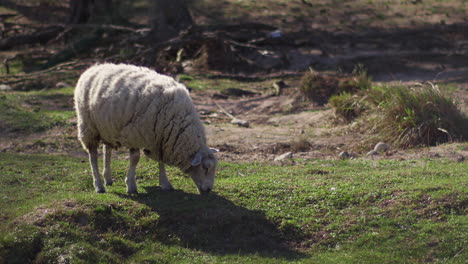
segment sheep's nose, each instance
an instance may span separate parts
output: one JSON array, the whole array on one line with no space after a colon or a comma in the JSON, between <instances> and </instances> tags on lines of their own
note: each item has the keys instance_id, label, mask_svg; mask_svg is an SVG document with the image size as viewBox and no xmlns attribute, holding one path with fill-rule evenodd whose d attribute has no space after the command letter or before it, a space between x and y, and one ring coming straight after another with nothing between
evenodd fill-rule
<instances>
[{"instance_id":1,"label":"sheep's nose","mask_svg":"<svg viewBox=\"0 0 468 264\"><path fill-rule=\"evenodd\" d=\"M208 188L204 190L200 190L200 193L203 194L209 194L207 193L211 192L211 188Z\"/></svg>"}]
</instances>

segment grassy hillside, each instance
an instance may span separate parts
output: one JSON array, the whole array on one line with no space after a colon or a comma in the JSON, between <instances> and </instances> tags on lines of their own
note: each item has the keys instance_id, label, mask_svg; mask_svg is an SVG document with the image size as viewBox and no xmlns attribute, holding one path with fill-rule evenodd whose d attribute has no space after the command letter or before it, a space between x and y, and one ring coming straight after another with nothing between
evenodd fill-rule
<instances>
[{"instance_id":1,"label":"grassy hillside","mask_svg":"<svg viewBox=\"0 0 468 264\"><path fill-rule=\"evenodd\" d=\"M462 263L467 259L466 249L468 238L467 196L468 164L442 160L385 161L359 160L337 161L296 161L295 165L282 166L263 164L220 164L214 193L204 196L198 195L192 181L175 169L168 171L177 192L163 192L157 187L156 164L143 158L138 170L139 195L129 196L125 193L124 178L127 161L119 160L114 163L116 184L108 188L107 194L94 194L87 159L36 154L32 155L0 153L2 198L0 202L1 212L0 262L13 263L37 262L44 263L63 261L73 263L275 263L286 262L309 263L409 263L427 262Z\"/></svg>"},{"instance_id":2,"label":"grassy hillside","mask_svg":"<svg viewBox=\"0 0 468 264\"><path fill-rule=\"evenodd\" d=\"M95 25L67 29L44 45L17 45L15 50L1 51L0 84L13 84L0 90L0 263L352 263L465 263L468 258L468 144L463 136L460 143L402 150L390 139L391 150L373 157L365 154L374 146L366 142L373 116L348 125L333 118L327 108L336 105L315 106L298 94L303 70L336 71L340 76L362 63L377 81L402 81L401 90L408 88L408 82L447 82L465 114L468 103L468 92L466 42L467 1L419 0L350 0L344 1L302 0L212 1L190 1L190 11L201 30L220 30L213 36L229 44L212 50L215 57L224 49L264 70L231 72L220 59L223 70L198 71L192 61L209 54L209 41L178 47L175 41L160 55L157 48L137 40L144 35L129 31L102 34L102 41L84 51L74 50L75 62L38 73L31 71L62 52L65 47L96 30ZM54 88L59 81L74 84L83 67L96 61L151 62L152 68L166 62L166 56L170 63L166 73L184 68L178 79L192 89L192 97L206 126L209 142L222 150L213 193L200 196L192 180L175 168L168 168L168 175L177 191L165 192L158 187L158 164L143 157L137 169L138 195L126 195L124 183L128 162L122 152L115 154L112 166L115 183L103 194L95 194L87 157L77 140L72 87ZM15 1L24 4L29 12L0 7L4 37L40 32L43 26L54 24L47 21L69 15L64 1ZM424 107L400 107L387 115L408 123L416 123L415 109L436 121L434 128L451 137L448 128L439 124L453 114L429 112L434 104L418 95L411 96ZM120 14L135 28L148 27L149 0L121 1ZM359 106L350 94L340 100L346 121L356 118L354 108ZM233 126L217 104L235 116L250 121L251 128ZM256 22L281 30L282 38L268 39L269 29L257 29ZM231 88L239 88L259 93L253 96L226 95ZM294 157L283 162L273 162L274 157L289 151L294 152ZM274 97L274 82L285 84L285 88ZM181 35L191 39L200 29L195 28ZM340 160L337 154L348 150L350 159ZM392 123L400 132L411 129ZM376 100L376 107L392 106ZM221 26L243 24L239 29ZM463 124L466 119L459 119L452 123Z\"/></svg>"}]
</instances>

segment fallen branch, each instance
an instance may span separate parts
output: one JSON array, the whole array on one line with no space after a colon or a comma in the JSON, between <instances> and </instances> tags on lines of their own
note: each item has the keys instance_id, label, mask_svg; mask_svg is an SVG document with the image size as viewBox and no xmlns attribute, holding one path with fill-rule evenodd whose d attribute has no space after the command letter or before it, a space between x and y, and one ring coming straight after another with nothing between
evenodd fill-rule
<instances>
[{"instance_id":1,"label":"fallen branch","mask_svg":"<svg viewBox=\"0 0 468 264\"><path fill-rule=\"evenodd\" d=\"M41 32L37 32L30 34L26 34L9 37L4 39L0 40L0 50L7 50L11 48L16 47L20 45L31 44L35 44L39 43L44 44L48 42L49 40L53 38L63 30L59 27L50 27Z\"/></svg>"},{"instance_id":2,"label":"fallen branch","mask_svg":"<svg viewBox=\"0 0 468 264\"><path fill-rule=\"evenodd\" d=\"M78 54L93 47L98 40L99 40L100 32L95 31L91 33L86 35L74 42L52 56L48 59L47 63L44 64L43 68L46 69L54 66L64 62L74 57Z\"/></svg>"},{"instance_id":3,"label":"fallen branch","mask_svg":"<svg viewBox=\"0 0 468 264\"><path fill-rule=\"evenodd\" d=\"M56 71L59 71L63 69L61 68L75 66L80 66L89 65L93 63L94 62L86 61L81 61L79 62L75 61L70 61L72 62L68 62L56 65L47 69L30 73L12 75L0 76L0 80L6 78L14 78L33 77L37 77L37 76ZM74 69L76 68L71 68Z\"/></svg>"},{"instance_id":4,"label":"fallen branch","mask_svg":"<svg viewBox=\"0 0 468 264\"><path fill-rule=\"evenodd\" d=\"M228 112L217 103L215 103L220 109L222 112L232 119L231 122L233 124L237 124L238 126L245 127L249 127L249 123L248 121L239 119L235 117Z\"/></svg>"},{"instance_id":5,"label":"fallen branch","mask_svg":"<svg viewBox=\"0 0 468 264\"><path fill-rule=\"evenodd\" d=\"M136 29L134 28L116 25L108 24L57 24L51 24L47 26L52 26L61 27L65 29L67 28L78 29L82 28L101 29L107 29L123 31L127 31L136 33L140 33L145 32L151 30L148 28Z\"/></svg>"},{"instance_id":6,"label":"fallen branch","mask_svg":"<svg viewBox=\"0 0 468 264\"><path fill-rule=\"evenodd\" d=\"M10 75L0 75L0 84L11 85L18 85L30 82L39 82L45 74L49 79L51 75L60 75L61 80L66 76L71 76L78 75L74 71L80 70L91 65L96 62L93 60L89 60L85 61L81 60L82 61L73 61L60 64L57 65L44 70L34 72L30 73Z\"/></svg>"}]
</instances>

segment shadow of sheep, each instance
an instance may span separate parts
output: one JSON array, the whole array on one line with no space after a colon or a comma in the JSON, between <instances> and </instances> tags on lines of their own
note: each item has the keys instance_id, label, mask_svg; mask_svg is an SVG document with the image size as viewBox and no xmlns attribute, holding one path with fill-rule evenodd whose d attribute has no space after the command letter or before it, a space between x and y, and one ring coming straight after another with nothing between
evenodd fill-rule
<instances>
[{"instance_id":1,"label":"shadow of sheep","mask_svg":"<svg viewBox=\"0 0 468 264\"><path fill-rule=\"evenodd\" d=\"M176 243L189 248L217 254L257 254L267 257L290 260L300 258L304 255L289 248L286 240L274 224L267 220L263 212L246 209L214 193L206 195L193 194L180 191L166 192L157 187L145 187L146 192L133 196L127 196L140 203L147 205L159 215L159 221L157 225L158 240L164 243Z\"/></svg>"}]
</instances>

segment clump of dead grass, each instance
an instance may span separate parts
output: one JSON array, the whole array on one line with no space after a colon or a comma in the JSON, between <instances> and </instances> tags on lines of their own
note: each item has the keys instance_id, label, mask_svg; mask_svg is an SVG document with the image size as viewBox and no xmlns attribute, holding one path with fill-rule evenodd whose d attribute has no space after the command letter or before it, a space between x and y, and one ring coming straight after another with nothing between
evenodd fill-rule
<instances>
[{"instance_id":1,"label":"clump of dead grass","mask_svg":"<svg viewBox=\"0 0 468 264\"><path fill-rule=\"evenodd\" d=\"M329 104L334 110L336 118L337 117L344 120L346 122L350 122L361 115L364 112L370 108L364 98L361 94L341 93L343 94L331 96L329 100Z\"/></svg>"},{"instance_id":2,"label":"clump of dead grass","mask_svg":"<svg viewBox=\"0 0 468 264\"><path fill-rule=\"evenodd\" d=\"M312 147L312 145L305 137L301 136L299 138L295 139L293 139L290 143L290 147L291 151L295 153L298 152L305 152L309 151Z\"/></svg>"},{"instance_id":3,"label":"clump of dead grass","mask_svg":"<svg viewBox=\"0 0 468 264\"><path fill-rule=\"evenodd\" d=\"M334 96L330 100L330 105L334 108L336 116L348 122L358 117L368 118L373 129L376 133L377 140L385 141L402 148L407 148L417 146L426 146L455 141L468 141L468 117L458 107L451 98L442 92L436 85L431 84L421 85L409 87L403 85L387 86L375 86L365 91L361 91L353 95L346 93Z\"/></svg>"},{"instance_id":4,"label":"clump of dead grass","mask_svg":"<svg viewBox=\"0 0 468 264\"><path fill-rule=\"evenodd\" d=\"M441 143L456 141L464 141L468 140L468 118L458 107L450 97L446 95L435 85L422 85L415 87L408 87L401 85L396 86L389 86L375 87L370 97L373 101L379 114L375 121L375 126L381 139L391 142L400 147L404 148L422 145L435 145Z\"/></svg>"},{"instance_id":5,"label":"clump of dead grass","mask_svg":"<svg viewBox=\"0 0 468 264\"><path fill-rule=\"evenodd\" d=\"M300 90L305 97L318 105L322 105L326 104L330 96L337 93L338 87L338 83L337 79L325 74L320 74L311 70L306 72L301 79Z\"/></svg>"},{"instance_id":6,"label":"clump of dead grass","mask_svg":"<svg viewBox=\"0 0 468 264\"><path fill-rule=\"evenodd\" d=\"M372 85L370 77L367 75L367 71L360 65L357 65L350 77L316 72L311 69L305 72L301 80L300 87L301 93L308 99L319 105L323 105L327 103L332 96L347 93L353 94L359 91L369 89Z\"/></svg>"}]
</instances>

